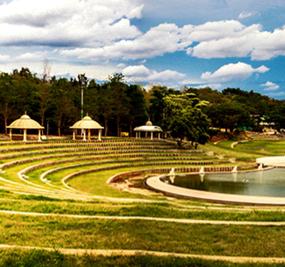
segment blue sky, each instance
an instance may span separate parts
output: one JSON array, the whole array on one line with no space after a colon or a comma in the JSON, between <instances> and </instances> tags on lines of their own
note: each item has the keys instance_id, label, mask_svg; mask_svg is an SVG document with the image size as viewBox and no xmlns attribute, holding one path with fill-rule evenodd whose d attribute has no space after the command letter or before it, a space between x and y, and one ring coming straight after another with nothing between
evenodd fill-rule
<instances>
[{"instance_id":1,"label":"blue sky","mask_svg":"<svg viewBox=\"0 0 285 267\"><path fill-rule=\"evenodd\" d=\"M253 90L280 99L285 99L285 79L283 73L285 66L285 0L169 0L51 0L47 1L29 0L0 0L0 70L9 72L16 68L24 66L39 74L43 72L44 62L48 62L51 75L75 76L79 73L86 73L87 77L103 80L115 72L123 72L127 81L142 84L147 88L156 84L160 84L178 88L185 86L201 87L210 86L219 90L228 87L239 87L246 90Z\"/></svg>"}]
</instances>

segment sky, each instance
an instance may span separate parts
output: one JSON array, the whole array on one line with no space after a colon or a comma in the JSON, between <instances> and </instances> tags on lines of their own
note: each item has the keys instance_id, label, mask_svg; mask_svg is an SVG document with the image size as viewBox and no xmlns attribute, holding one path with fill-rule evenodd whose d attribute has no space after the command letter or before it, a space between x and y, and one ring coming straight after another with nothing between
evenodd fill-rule
<instances>
[{"instance_id":1,"label":"sky","mask_svg":"<svg viewBox=\"0 0 285 267\"><path fill-rule=\"evenodd\" d=\"M51 0L47 1L31 0L0 0L0 71L9 72L16 68L27 67L34 73L41 75L47 63L51 75L73 77L84 72L89 79L104 80L114 73L119 72L124 74L126 81L143 85L147 88L159 84L179 89L185 86L198 88L209 86L218 90L230 87L252 90L279 99L285 99L285 79L284 75L285 65L285 0L133 0Z\"/></svg>"}]
</instances>

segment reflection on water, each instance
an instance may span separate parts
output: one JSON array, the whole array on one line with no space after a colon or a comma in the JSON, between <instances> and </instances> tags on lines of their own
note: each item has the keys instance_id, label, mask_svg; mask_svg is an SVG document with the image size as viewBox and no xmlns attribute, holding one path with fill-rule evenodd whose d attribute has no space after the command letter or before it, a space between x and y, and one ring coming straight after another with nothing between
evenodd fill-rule
<instances>
[{"instance_id":1,"label":"reflection on water","mask_svg":"<svg viewBox=\"0 0 285 267\"><path fill-rule=\"evenodd\" d=\"M271 170L263 171L240 173L214 174L208 174L202 173L195 175L176 175L174 180L172 179L174 185L182 187L200 190L223 193L236 194L247 195L266 196L285 197L285 169L277 168ZM163 180L169 180L166 176Z\"/></svg>"}]
</instances>

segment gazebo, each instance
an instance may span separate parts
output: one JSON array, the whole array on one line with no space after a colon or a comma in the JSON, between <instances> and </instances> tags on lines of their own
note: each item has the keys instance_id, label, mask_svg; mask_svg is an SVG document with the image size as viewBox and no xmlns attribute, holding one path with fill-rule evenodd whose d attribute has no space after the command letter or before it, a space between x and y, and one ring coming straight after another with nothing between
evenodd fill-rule
<instances>
[{"instance_id":1,"label":"gazebo","mask_svg":"<svg viewBox=\"0 0 285 267\"><path fill-rule=\"evenodd\" d=\"M87 141L86 138L86 129L88 132L88 141L92 140L91 139L91 130L98 130L98 140L101 141L102 131L102 129L105 129L100 124L87 115L85 117L78 121L72 126L69 128L73 129L73 140L76 140L76 131L78 130L82 130L83 134L83 141Z\"/></svg>"},{"instance_id":2,"label":"gazebo","mask_svg":"<svg viewBox=\"0 0 285 267\"><path fill-rule=\"evenodd\" d=\"M136 133L136 138L141 138L141 133L144 132L146 137L147 137L149 132L150 134L150 139L153 140L154 138L154 134L157 133L157 138L160 139L161 132L163 132L161 128L161 127L153 125L151 121L149 120L148 120L145 125L134 128L134 130Z\"/></svg>"},{"instance_id":3,"label":"gazebo","mask_svg":"<svg viewBox=\"0 0 285 267\"><path fill-rule=\"evenodd\" d=\"M7 128L10 129L10 138L12 141L12 134L13 136L12 130L14 129L18 129L23 130L23 141L26 142L27 140L27 130L38 130L38 141L41 141L41 131L45 128L39 124L39 123L32 119L25 113L25 114L21 116L21 117L10 124Z\"/></svg>"}]
</instances>

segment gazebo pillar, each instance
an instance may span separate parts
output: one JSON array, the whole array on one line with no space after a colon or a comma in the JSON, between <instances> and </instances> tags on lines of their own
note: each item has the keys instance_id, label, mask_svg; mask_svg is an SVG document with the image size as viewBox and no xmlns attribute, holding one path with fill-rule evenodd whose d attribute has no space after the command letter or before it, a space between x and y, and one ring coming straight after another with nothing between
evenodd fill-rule
<instances>
[{"instance_id":1,"label":"gazebo pillar","mask_svg":"<svg viewBox=\"0 0 285 267\"><path fill-rule=\"evenodd\" d=\"M11 127L9 131L10 141L12 141L12 129Z\"/></svg>"},{"instance_id":2,"label":"gazebo pillar","mask_svg":"<svg viewBox=\"0 0 285 267\"><path fill-rule=\"evenodd\" d=\"M23 141L26 142L27 142L27 129L23 129Z\"/></svg>"},{"instance_id":3,"label":"gazebo pillar","mask_svg":"<svg viewBox=\"0 0 285 267\"><path fill-rule=\"evenodd\" d=\"M38 140L40 143L41 139L41 129L39 129L38 132Z\"/></svg>"},{"instance_id":4,"label":"gazebo pillar","mask_svg":"<svg viewBox=\"0 0 285 267\"><path fill-rule=\"evenodd\" d=\"M102 131L102 129L99 129L98 134L98 140L101 141Z\"/></svg>"},{"instance_id":5,"label":"gazebo pillar","mask_svg":"<svg viewBox=\"0 0 285 267\"><path fill-rule=\"evenodd\" d=\"M86 141L86 131L87 130L83 129L83 141Z\"/></svg>"},{"instance_id":6,"label":"gazebo pillar","mask_svg":"<svg viewBox=\"0 0 285 267\"><path fill-rule=\"evenodd\" d=\"M91 129L88 129L88 141L91 141Z\"/></svg>"},{"instance_id":7,"label":"gazebo pillar","mask_svg":"<svg viewBox=\"0 0 285 267\"><path fill-rule=\"evenodd\" d=\"M158 134L158 139L161 139L161 135L159 131Z\"/></svg>"},{"instance_id":8,"label":"gazebo pillar","mask_svg":"<svg viewBox=\"0 0 285 267\"><path fill-rule=\"evenodd\" d=\"M77 140L76 139L76 130L73 130L73 141Z\"/></svg>"},{"instance_id":9,"label":"gazebo pillar","mask_svg":"<svg viewBox=\"0 0 285 267\"><path fill-rule=\"evenodd\" d=\"M136 132L136 139L138 139L138 132Z\"/></svg>"},{"instance_id":10,"label":"gazebo pillar","mask_svg":"<svg viewBox=\"0 0 285 267\"><path fill-rule=\"evenodd\" d=\"M151 140L153 140L153 132L150 133Z\"/></svg>"}]
</instances>

